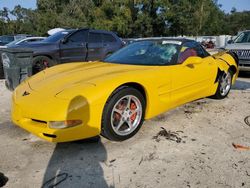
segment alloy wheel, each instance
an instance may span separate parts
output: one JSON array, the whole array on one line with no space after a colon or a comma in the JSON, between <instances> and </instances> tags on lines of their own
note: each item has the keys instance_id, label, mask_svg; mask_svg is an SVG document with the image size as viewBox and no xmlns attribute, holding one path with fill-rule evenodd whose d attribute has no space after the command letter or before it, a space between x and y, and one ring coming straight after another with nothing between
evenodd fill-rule
<instances>
[{"instance_id":1,"label":"alloy wheel","mask_svg":"<svg viewBox=\"0 0 250 188\"><path fill-rule=\"evenodd\" d=\"M128 135L131 133L137 128L141 121L142 115L142 105L140 101L136 96L132 95L126 95L117 101L112 110L111 117L111 124L112 128L117 135L124 136Z\"/></svg>"}]
</instances>

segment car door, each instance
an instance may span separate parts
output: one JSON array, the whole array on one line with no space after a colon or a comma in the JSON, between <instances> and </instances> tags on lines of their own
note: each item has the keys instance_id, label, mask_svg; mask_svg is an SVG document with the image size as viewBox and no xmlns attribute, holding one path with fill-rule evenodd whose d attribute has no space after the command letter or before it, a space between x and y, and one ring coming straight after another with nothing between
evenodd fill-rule
<instances>
[{"instance_id":1,"label":"car door","mask_svg":"<svg viewBox=\"0 0 250 188\"><path fill-rule=\"evenodd\" d=\"M211 90L215 80L217 69L214 58L209 55L198 43L192 41L190 42L186 42L181 48L178 60L178 65L174 66L171 72L172 83L171 86L171 100L175 106L200 98L205 97L211 93Z\"/></svg>"},{"instance_id":2,"label":"car door","mask_svg":"<svg viewBox=\"0 0 250 188\"><path fill-rule=\"evenodd\" d=\"M102 39L102 34L100 32L96 31L90 31L88 37L88 55L87 60L92 61L96 60L100 60L104 58L105 52Z\"/></svg>"},{"instance_id":3,"label":"car door","mask_svg":"<svg viewBox=\"0 0 250 188\"><path fill-rule=\"evenodd\" d=\"M87 52L87 40L86 42L88 31L86 30L78 30L60 42L60 51L59 49L60 59L61 63L70 62L84 61L86 60Z\"/></svg>"}]
</instances>

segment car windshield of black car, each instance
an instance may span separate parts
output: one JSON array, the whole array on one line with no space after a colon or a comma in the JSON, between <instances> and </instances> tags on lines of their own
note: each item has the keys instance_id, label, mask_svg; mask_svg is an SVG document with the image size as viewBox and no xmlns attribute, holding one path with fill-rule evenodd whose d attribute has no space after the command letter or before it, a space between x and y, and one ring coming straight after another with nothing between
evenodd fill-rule
<instances>
[{"instance_id":1,"label":"car windshield of black car","mask_svg":"<svg viewBox=\"0 0 250 188\"><path fill-rule=\"evenodd\" d=\"M50 36L44 40L42 41L45 42L56 42L60 40L64 37L74 31L61 31L59 32L58 32Z\"/></svg>"}]
</instances>

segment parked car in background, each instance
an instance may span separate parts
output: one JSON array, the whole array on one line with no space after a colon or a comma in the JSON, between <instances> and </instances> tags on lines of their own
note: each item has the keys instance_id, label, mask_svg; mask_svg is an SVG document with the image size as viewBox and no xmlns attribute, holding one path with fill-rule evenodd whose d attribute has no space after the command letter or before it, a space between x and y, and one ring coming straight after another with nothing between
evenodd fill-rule
<instances>
[{"instance_id":1,"label":"parked car in background","mask_svg":"<svg viewBox=\"0 0 250 188\"><path fill-rule=\"evenodd\" d=\"M15 36L0 36L0 46L4 46L9 43L15 40L14 37Z\"/></svg>"},{"instance_id":2,"label":"parked car in background","mask_svg":"<svg viewBox=\"0 0 250 188\"><path fill-rule=\"evenodd\" d=\"M23 34L20 34L16 35L8 35L0 36L0 46L4 46L9 43L13 41L22 39L27 37L31 37L31 35Z\"/></svg>"},{"instance_id":3,"label":"parked car in background","mask_svg":"<svg viewBox=\"0 0 250 188\"><path fill-rule=\"evenodd\" d=\"M244 31L240 33L234 40L230 40L228 44L227 44L225 48L228 50L237 54L239 59L239 67L240 71L250 71L250 31Z\"/></svg>"},{"instance_id":4,"label":"parked car in background","mask_svg":"<svg viewBox=\"0 0 250 188\"><path fill-rule=\"evenodd\" d=\"M86 29L71 29L58 32L42 41L26 44L24 48L31 48L33 51L33 72L34 74L49 67L53 66L57 64L71 62L79 62L88 61L101 60L108 56L123 46L123 44L121 40L115 33L107 31L100 30ZM11 48L21 48L24 46L14 46Z\"/></svg>"},{"instance_id":5,"label":"parked car in background","mask_svg":"<svg viewBox=\"0 0 250 188\"><path fill-rule=\"evenodd\" d=\"M27 44L34 42L38 42L43 40L47 38L45 37L26 37L28 38L19 39L11 42L5 45L7 47L21 46L23 47Z\"/></svg>"}]
</instances>

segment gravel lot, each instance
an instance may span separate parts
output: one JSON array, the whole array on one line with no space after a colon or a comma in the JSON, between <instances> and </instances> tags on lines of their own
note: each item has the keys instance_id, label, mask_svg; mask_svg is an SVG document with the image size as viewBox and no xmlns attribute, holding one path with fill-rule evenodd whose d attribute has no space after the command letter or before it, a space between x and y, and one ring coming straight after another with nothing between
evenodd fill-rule
<instances>
[{"instance_id":1,"label":"gravel lot","mask_svg":"<svg viewBox=\"0 0 250 188\"><path fill-rule=\"evenodd\" d=\"M244 123L244 117L250 115L250 74L245 74L239 79L228 97L224 100L202 99L185 105L145 122L142 128L136 136L129 140L120 143L112 142L102 138L100 142L82 141L57 144L46 142L13 125L10 119L10 107L11 93L5 89L3 80L0 81L0 167L0 171L8 177L7 187L27 188L48 187L59 182L58 187L85 187L98 187L102 188L109 187L121 188L132 187L160 187L164 188L201 187L217 188L224 187L250 187L250 150L241 150L233 148L232 143L250 147L250 127ZM171 141L162 136L154 137L163 129L161 127L178 134Z\"/></svg>"}]
</instances>

